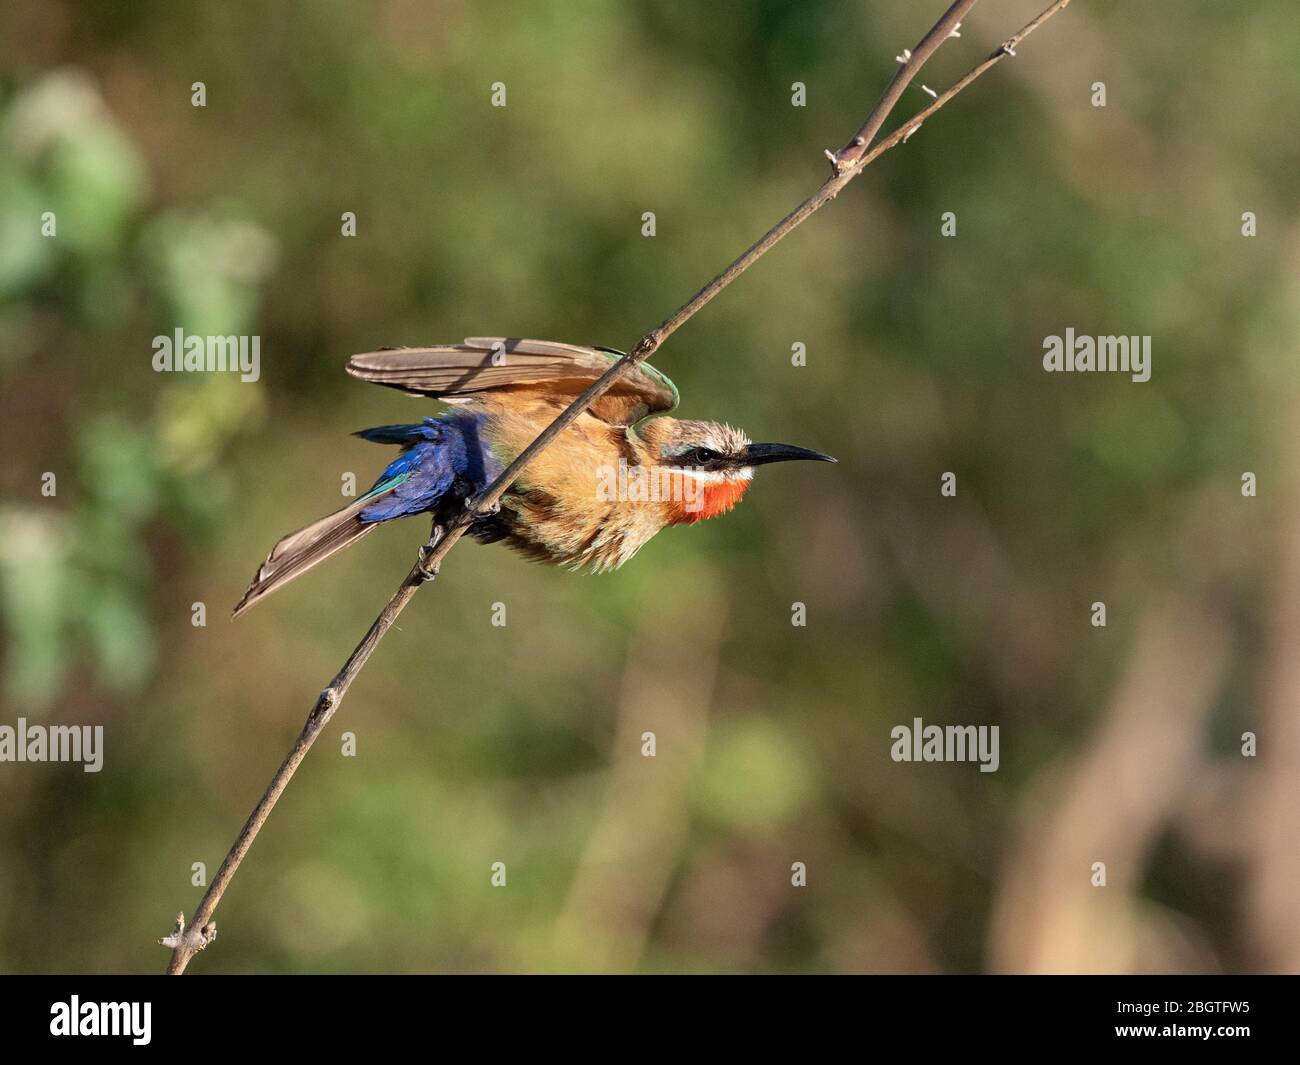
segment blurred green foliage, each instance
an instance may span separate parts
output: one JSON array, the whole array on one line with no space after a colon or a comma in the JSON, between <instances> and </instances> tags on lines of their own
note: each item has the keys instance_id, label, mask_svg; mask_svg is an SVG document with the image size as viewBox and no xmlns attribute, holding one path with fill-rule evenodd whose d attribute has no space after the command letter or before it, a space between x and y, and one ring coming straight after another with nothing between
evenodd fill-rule
<instances>
[{"instance_id":1,"label":"blurred green foliage","mask_svg":"<svg viewBox=\"0 0 1300 1065\"><path fill-rule=\"evenodd\" d=\"M90 341L98 334L126 333L138 319L132 309L194 332L247 331L252 324L256 287L271 265L271 239L251 224L212 212L188 217L170 212L146 217L146 166L86 73L67 69L50 72L13 93L0 117L6 151L0 163L0 186L6 193L0 231L9 236L0 267L0 329L18 356L37 362L40 342L57 334L57 324L40 321L52 303ZM0 519L8 533L0 550L0 590L11 654L7 656L6 692L20 707L43 708L56 696L81 648L92 651L94 677L113 693L137 693L153 674L157 651L146 602L155 575L148 556L147 525L164 515L185 535L211 533L219 500L196 490L194 474L219 459L223 441L262 408L257 392L206 379L199 387L182 389L159 382L153 425L140 425L137 412L112 407L79 411L68 433L73 450L64 456L75 478L73 505L6 504ZM53 502L60 495L57 469L42 494Z\"/></svg>"}]
</instances>

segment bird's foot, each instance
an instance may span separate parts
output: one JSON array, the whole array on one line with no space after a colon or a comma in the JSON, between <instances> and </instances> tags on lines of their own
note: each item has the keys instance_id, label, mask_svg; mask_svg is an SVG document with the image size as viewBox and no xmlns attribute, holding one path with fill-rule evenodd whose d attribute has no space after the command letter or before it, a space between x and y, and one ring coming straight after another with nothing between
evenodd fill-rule
<instances>
[{"instance_id":1,"label":"bird's foot","mask_svg":"<svg viewBox=\"0 0 1300 1065\"><path fill-rule=\"evenodd\" d=\"M416 568L419 579L423 584L435 580L440 568L439 562L434 559L434 550L432 544L424 544L419 551L419 557Z\"/></svg>"},{"instance_id":2,"label":"bird's foot","mask_svg":"<svg viewBox=\"0 0 1300 1065\"><path fill-rule=\"evenodd\" d=\"M439 574L440 563L435 557L436 548L444 537L444 528L435 521L431 527L429 540L419 549L417 565L417 573L422 583L430 582Z\"/></svg>"}]
</instances>

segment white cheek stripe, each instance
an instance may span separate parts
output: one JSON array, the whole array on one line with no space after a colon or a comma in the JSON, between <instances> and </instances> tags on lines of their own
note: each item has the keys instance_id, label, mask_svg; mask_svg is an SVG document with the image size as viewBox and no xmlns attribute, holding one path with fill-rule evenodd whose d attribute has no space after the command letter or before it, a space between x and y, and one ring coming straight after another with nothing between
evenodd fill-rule
<instances>
[{"instance_id":1,"label":"white cheek stripe","mask_svg":"<svg viewBox=\"0 0 1300 1065\"><path fill-rule=\"evenodd\" d=\"M702 484L720 484L735 481L749 481L753 475L753 470L750 466L727 471L709 471L686 467L673 467L674 472L679 472L685 477Z\"/></svg>"}]
</instances>

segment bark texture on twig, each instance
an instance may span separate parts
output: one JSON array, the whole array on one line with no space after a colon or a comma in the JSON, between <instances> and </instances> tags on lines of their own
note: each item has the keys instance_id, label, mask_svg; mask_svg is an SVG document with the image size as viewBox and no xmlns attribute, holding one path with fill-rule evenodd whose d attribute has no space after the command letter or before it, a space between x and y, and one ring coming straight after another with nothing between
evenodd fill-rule
<instances>
[{"instance_id":1,"label":"bark texture on twig","mask_svg":"<svg viewBox=\"0 0 1300 1065\"><path fill-rule=\"evenodd\" d=\"M304 757L337 709L355 677L421 584L433 579L442 560L478 517L493 513L505 493L536 455L615 383L653 355L664 341L776 244L830 200L874 160L908 138L927 118L1013 51L1020 42L1071 1L1057 0L932 103L874 146L870 143L926 60L949 37L977 0L956 0L905 58L886 90L852 140L838 153L830 154L833 173L817 191L776 224L769 231L617 361L543 431L482 494L468 501L460 514L443 528L435 528L414 566L335 678L320 694L300 734L240 832L188 925L160 941L174 950L166 972L182 974L192 957L215 937L214 912L257 835Z\"/></svg>"}]
</instances>

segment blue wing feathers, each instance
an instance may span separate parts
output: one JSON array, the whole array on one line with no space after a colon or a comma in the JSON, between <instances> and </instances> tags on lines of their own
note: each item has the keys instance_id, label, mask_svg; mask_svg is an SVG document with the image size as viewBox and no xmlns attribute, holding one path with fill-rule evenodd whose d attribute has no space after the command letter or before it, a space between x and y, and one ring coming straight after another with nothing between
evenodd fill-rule
<instances>
[{"instance_id":1,"label":"blue wing feathers","mask_svg":"<svg viewBox=\"0 0 1300 1065\"><path fill-rule=\"evenodd\" d=\"M385 444L410 445L422 440L437 441L443 439L445 434L445 425L438 420L430 417L420 424L406 424L382 426L359 431L353 434L370 442Z\"/></svg>"},{"instance_id":2,"label":"blue wing feathers","mask_svg":"<svg viewBox=\"0 0 1300 1065\"><path fill-rule=\"evenodd\" d=\"M482 454L471 454L464 427L458 421L426 418L422 424L385 426L361 431L356 435L373 442L403 445L403 452L386 467L371 492L393 488L386 495L360 512L359 519L369 524L433 510L461 476L466 478L479 488L484 466ZM476 453L480 447L476 432L473 437Z\"/></svg>"},{"instance_id":3,"label":"blue wing feathers","mask_svg":"<svg viewBox=\"0 0 1300 1065\"><path fill-rule=\"evenodd\" d=\"M482 416L457 414L438 419L426 418L421 424L380 426L356 434L372 442L399 445L402 452L384 470L371 489L350 504L279 540L235 608L236 616L268 594L364 536L379 522L431 511L436 512L450 492L458 500L465 492L481 490L500 469L480 435Z\"/></svg>"}]
</instances>

